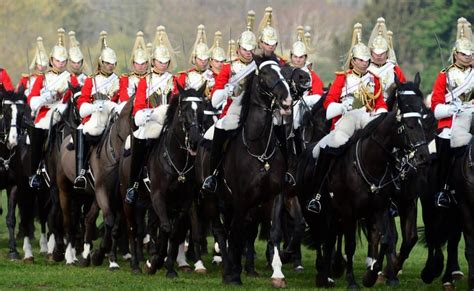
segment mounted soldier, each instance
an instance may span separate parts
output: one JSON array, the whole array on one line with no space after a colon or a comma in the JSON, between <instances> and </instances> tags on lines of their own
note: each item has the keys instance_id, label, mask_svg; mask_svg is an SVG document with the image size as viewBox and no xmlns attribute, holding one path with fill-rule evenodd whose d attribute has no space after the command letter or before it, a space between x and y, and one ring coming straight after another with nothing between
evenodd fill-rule
<instances>
[{"instance_id":1,"label":"mounted soldier","mask_svg":"<svg viewBox=\"0 0 474 291\"><path fill-rule=\"evenodd\" d=\"M194 66L186 71L178 73L177 78L177 83L186 90L191 88L198 90L206 82L206 88L205 93L206 97L210 97L211 91L215 83L214 74L210 67L210 62L211 52L207 44L206 32L205 31L205 26L201 24L198 28L197 34L190 58L190 64Z\"/></svg>"},{"instance_id":2,"label":"mounted soldier","mask_svg":"<svg viewBox=\"0 0 474 291\"><path fill-rule=\"evenodd\" d=\"M358 22L354 27L352 43L345 66L348 70L336 73L336 78L333 83L324 102L324 106L326 109L326 118L333 121L331 132L327 135L314 147L313 156L317 159L315 187L318 191L314 198L309 201L308 210L317 213L321 211L321 206L320 202L322 185L332 159L330 151L336 150L346 143L354 133L355 131L363 128L380 113L387 112L387 107L383 98L383 93L379 78L368 70L371 55L368 47L361 41L362 25Z\"/></svg>"},{"instance_id":3,"label":"mounted soldier","mask_svg":"<svg viewBox=\"0 0 474 291\"><path fill-rule=\"evenodd\" d=\"M147 76L149 72L149 57L146 46L143 36L143 32L140 31L136 33L136 38L134 46L132 50L132 54L130 62L130 66L131 72L127 74L123 74L120 78L120 92L119 94L120 102L124 102L129 100L133 96L135 96L139 81Z\"/></svg>"},{"instance_id":4,"label":"mounted soldier","mask_svg":"<svg viewBox=\"0 0 474 291\"><path fill-rule=\"evenodd\" d=\"M9 91L14 91L15 88L14 87L11 81L11 79L6 70L7 69L0 68L0 90Z\"/></svg>"},{"instance_id":5,"label":"mounted soldier","mask_svg":"<svg viewBox=\"0 0 474 291\"><path fill-rule=\"evenodd\" d=\"M283 58L275 53L276 48L278 44L279 39L277 30L274 26L275 24L275 20L273 14L273 9L270 7L266 7L264 16L260 22L258 32L258 47L263 50L263 55L268 56L274 54L279 61L280 66L282 66L287 62Z\"/></svg>"},{"instance_id":6,"label":"mounted soldier","mask_svg":"<svg viewBox=\"0 0 474 291\"><path fill-rule=\"evenodd\" d=\"M213 44L210 49L210 61L209 65L211 70L213 74L214 82L217 77L221 71L224 63L226 60L226 54L225 50L221 47L222 41L222 34L220 31L216 31L215 34ZM211 98L210 94L208 95L209 99Z\"/></svg>"},{"instance_id":7,"label":"mounted soldier","mask_svg":"<svg viewBox=\"0 0 474 291\"><path fill-rule=\"evenodd\" d=\"M454 155L462 151L472 138L470 131L473 108L474 82L474 70L472 65L474 45L471 39L472 33L469 22L464 18L458 18L458 24L457 39L454 47L452 51L452 64L439 73L433 87L433 91L431 108L438 122L438 134L436 138L436 149L439 162L438 171L438 191L435 198L435 202L438 207L450 207L453 192L450 189L450 175L453 164Z\"/></svg>"},{"instance_id":8,"label":"mounted soldier","mask_svg":"<svg viewBox=\"0 0 474 291\"><path fill-rule=\"evenodd\" d=\"M87 76L84 72L86 66L84 62L84 58L78 42L75 36L75 32L70 30L69 35L69 60L68 64L70 73L76 76L81 87L83 86Z\"/></svg>"},{"instance_id":9,"label":"mounted soldier","mask_svg":"<svg viewBox=\"0 0 474 291\"><path fill-rule=\"evenodd\" d=\"M27 74L23 74L17 86L17 91L21 86L25 89L24 93L27 97L31 90L31 88L35 82L38 76L43 75L48 68L49 62L49 58L43 44L43 38L38 36L36 42L35 54L31 63L28 69L33 72Z\"/></svg>"},{"instance_id":10,"label":"mounted soldier","mask_svg":"<svg viewBox=\"0 0 474 291\"><path fill-rule=\"evenodd\" d=\"M76 130L75 143L76 165L76 177L74 181L74 188L79 189L85 189L87 185L86 172L86 158L92 143L97 142L99 138L103 133L109 119L110 114L116 113L118 114L125 103L118 105L119 81L118 76L114 73L117 63L116 53L107 44L107 32L101 31L100 38L101 50L97 65L97 71L91 76L86 79L80 95L77 101L77 106L79 114L82 119L81 124Z\"/></svg>"},{"instance_id":11,"label":"mounted soldier","mask_svg":"<svg viewBox=\"0 0 474 291\"><path fill-rule=\"evenodd\" d=\"M369 39L368 45L371 52L371 61L368 70L379 77L383 88L384 100L386 100L395 84L395 75L401 83L405 83L406 79L401 69L397 63L392 41L393 34L387 30L384 18L381 17L377 19L377 23L374 28Z\"/></svg>"},{"instance_id":12,"label":"mounted soldier","mask_svg":"<svg viewBox=\"0 0 474 291\"><path fill-rule=\"evenodd\" d=\"M69 73L66 69L68 58L68 54L64 44L65 31L62 28L58 30L58 42L53 48L49 60L50 67L46 73L37 77L29 95L27 101L35 118L34 123L30 136L32 146L31 159L31 170L37 172L30 177L29 185L33 188L40 188L42 184L40 161L42 161L44 144L49 129L53 126L60 120L60 116L67 107L69 100L72 96L72 91L69 86L77 87L79 84L77 78Z\"/></svg>"},{"instance_id":13,"label":"mounted soldier","mask_svg":"<svg viewBox=\"0 0 474 291\"><path fill-rule=\"evenodd\" d=\"M292 46L290 53L290 60L288 64L292 67L301 69L309 74L311 82L307 90L303 95L301 100L297 100L293 107L294 111L293 116L294 120L293 125L294 129L298 129L301 123L303 116L305 110L310 110L320 99L323 93L323 89L324 85L322 81L315 71L311 69L307 66L308 59L308 55L315 52L310 45L311 36L305 36L304 29L302 26L297 26L297 41Z\"/></svg>"},{"instance_id":14,"label":"mounted soldier","mask_svg":"<svg viewBox=\"0 0 474 291\"><path fill-rule=\"evenodd\" d=\"M213 140L210 159L210 171L211 175L204 180L202 188L209 192L215 192L217 187L217 169L223 154L223 146L227 139L230 131L237 129L240 120L241 104L240 105L247 76L252 73L256 68L255 62L253 62L253 52L257 45L256 35L252 32L255 15L255 11L249 11L247 18L247 30L242 33L238 41L237 58L233 59L228 63L224 64L221 71L217 77L215 85L211 94L212 98L211 100L214 108L219 109L224 106L220 119L206 133L204 137Z\"/></svg>"},{"instance_id":15,"label":"mounted soldier","mask_svg":"<svg viewBox=\"0 0 474 291\"><path fill-rule=\"evenodd\" d=\"M176 83L176 77L171 73L176 67L175 53L170 43L164 26L158 26L155 39L153 44L152 63L152 71L147 77L140 80L138 86L134 101L132 113L135 127L133 134L131 145L131 165L129 186L126 193L125 203L132 204L137 200L140 175L146 156L147 148L147 141L158 139L162 129L168 106L169 98L177 92Z\"/></svg>"}]
</instances>

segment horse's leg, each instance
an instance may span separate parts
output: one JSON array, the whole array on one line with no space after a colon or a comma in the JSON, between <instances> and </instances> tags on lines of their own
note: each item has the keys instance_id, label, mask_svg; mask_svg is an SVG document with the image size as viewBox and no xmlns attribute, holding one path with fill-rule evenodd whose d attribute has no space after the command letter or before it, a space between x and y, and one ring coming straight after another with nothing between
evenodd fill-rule
<instances>
[{"instance_id":1,"label":"horse's leg","mask_svg":"<svg viewBox=\"0 0 474 291\"><path fill-rule=\"evenodd\" d=\"M99 215L100 209L95 199L86 215L85 220L85 227L84 244L82 253L79 260L80 265L84 267L89 266L91 259L90 255L92 247L92 243L95 227L96 221Z\"/></svg>"},{"instance_id":2,"label":"horse's leg","mask_svg":"<svg viewBox=\"0 0 474 291\"><path fill-rule=\"evenodd\" d=\"M168 243L171 231L171 223L168 216L166 203L165 198L161 190L155 189L151 194L151 198L153 207L155 211L158 216L160 223L158 239L158 247L157 254L153 254L150 259L146 261L145 265L145 269L146 273L151 274L155 274L157 269L159 269L163 266L165 257L167 253L168 247Z\"/></svg>"},{"instance_id":3,"label":"horse's leg","mask_svg":"<svg viewBox=\"0 0 474 291\"><path fill-rule=\"evenodd\" d=\"M335 278L339 278L343 275L345 267L345 261L342 252L342 238L343 238L342 234L338 235L337 236L337 241L333 259L331 263L331 275Z\"/></svg>"},{"instance_id":4,"label":"horse's leg","mask_svg":"<svg viewBox=\"0 0 474 291\"><path fill-rule=\"evenodd\" d=\"M384 249L386 249L386 253L387 263L384 273L386 279L385 283L390 286L399 286L399 281L397 275L398 271L395 271L395 267L394 265L396 258L396 252L397 232L396 228L395 219L387 211L385 216L387 221L385 229L386 229L386 233L383 237L382 243L384 244Z\"/></svg>"},{"instance_id":5,"label":"horse's leg","mask_svg":"<svg viewBox=\"0 0 474 291\"><path fill-rule=\"evenodd\" d=\"M93 252L91 259L94 266L102 265L106 253L110 252L112 241L112 230L114 226L115 220L114 215L110 206L109 200L106 189L103 187L96 187L96 200L98 205L102 211L104 222L104 235L102 239L100 247ZM101 181L97 180L95 185L101 185Z\"/></svg>"},{"instance_id":6,"label":"horse's leg","mask_svg":"<svg viewBox=\"0 0 474 291\"><path fill-rule=\"evenodd\" d=\"M275 198L273 202L270 236L269 245L270 243L270 255L272 259L271 264L273 271L271 278L272 280L272 286L278 288L285 288L287 284L285 277L282 271L282 262L280 258L280 243L282 239L282 225L281 223L284 204L284 197L282 193L279 193Z\"/></svg>"},{"instance_id":7,"label":"horse's leg","mask_svg":"<svg viewBox=\"0 0 474 291\"><path fill-rule=\"evenodd\" d=\"M189 210L185 211L181 210L178 214L174 221L172 228L171 234L170 234L168 250L167 256L165 264L167 270L166 277L171 279L177 277L178 275L174 268L174 264L175 264L178 253L178 248L180 244L184 241L187 233L188 228L187 225L187 221L189 217ZM194 247L200 247L198 245Z\"/></svg>"},{"instance_id":8,"label":"horse's leg","mask_svg":"<svg viewBox=\"0 0 474 291\"><path fill-rule=\"evenodd\" d=\"M468 263L468 290L474 290L474 212L474 201L472 201L472 192L471 192L469 197L468 193L465 194L468 198L465 203L461 204L460 207L462 213L463 225L463 230L465 242L465 257ZM470 197L470 201L468 200Z\"/></svg>"},{"instance_id":9,"label":"horse's leg","mask_svg":"<svg viewBox=\"0 0 474 291\"><path fill-rule=\"evenodd\" d=\"M335 228L331 229L325 226L324 225L324 229L319 229L325 233L321 239L317 249L316 266L317 272L315 282L316 287L321 288L326 288L335 286L334 280L329 277L331 272L331 266L332 256L334 248L336 241L336 237L342 237L342 234L337 235Z\"/></svg>"},{"instance_id":10,"label":"horse's leg","mask_svg":"<svg viewBox=\"0 0 474 291\"><path fill-rule=\"evenodd\" d=\"M402 198L399 209L400 219L400 223L402 235L402 243L400 248L400 252L398 253L394 262L394 270L395 274L402 270L404 262L408 258L411 251L416 244L418 240L417 231L417 203L418 199L410 199L407 201Z\"/></svg>"},{"instance_id":11,"label":"horse's leg","mask_svg":"<svg viewBox=\"0 0 474 291\"><path fill-rule=\"evenodd\" d=\"M59 186L59 196L62 214L63 231L65 240L66 250L65 254L66 264L69 265L74 263L72 253L72 249L70 233L71 222L70 219L72 209L71 204L71 200L70 193ZM60 183L58 180L58 184ZM67 186L62 186L65 187Z\"/></svg>"},{"instance_id":12,"label":"horse's leg","mask_svg":"<svg viewBox=\"0 0 474 291\"><path fill-rule=\"evenodd\" d=\"M356 247L356 219L352 217L345 217L345 220L343 217L344 224L344 228L343 233L344 231L345 245L345 252L347 257L346 274L346 280L348 284L348 289L354 289L354 288L358 289L358 285L355 280L353 265L353 259ZM332 254L326 254L330 256Z\"/></svg>"},{"instance_id":13,"label":"horse's leg","mask_svg":"<svg viewBox=\"0 0 474 291\"><path fill-rule=\"evenodd\" d=\"M117 249L119 240L121 236L121 231L122 219L122 215L119 214L121 213L117 213L117 214L114 221L114 225L112 229L111 236L111 245L110 249L108 253L109 265L109 271L111 271L118 270L120 267L117 262Z\"/></svg>"},{"instance_id":14,"label":"horse's leg","mask_svg":"<svg viewBox=\"0 0 474 291\"><path fill-rule=\"evenodd\" d=\"M124 215L126 220L127 226L128 239L131 253L132 256L130 260L130 266L133 273L140 273L141 271L139 265L139 261L137 253L138 246L142 243L138 239L136 230L137 226L134 213L135 209L135 205L131 205L124 202L123 207Z\"/></svg>"},{"instance_id":15,"label":"horse's leg","mask_svg":"<svg viewBox=\"0 0 474 291\"><path fill-rule=\"evenodd\" d=\"M193 201L190 208L189 213L191 225L191 238L193 241L194 250L194 254L196 259L194 272L204 274L208 272L204 265L201 257L202 245L202 237L203 233L202 229L202 225L199 220L198 212L197 206L195 201Z\"/></svg>"},{"instance_id":16,"label":"horse's leg","mask_svg":"<svg viewBox=\"0 0 474 291\"><path fill-rule=\"evenodd\" d=\"M9 253L8 255L10 260L19 260L20 258L19 254L17 250L15 236L16 214L15 215L16 204L17 186L14 186L6 190L7 193L8 201L7 207L8 205L8 210L6 218L6 224L8 229L9 235L8 245L9 247Z\"/></svg>"},{"instance_id":17,"label":"horse's leg","mask_svg":"<svg viewBox=\"0 0 474 291\"><path fill-rule=\"evenodd\" d=\"M447 246L447 258L445 271L443 276L441 280L442 280L443 286L446 288L450 287L454 287L454 281L462 279L463 274L460 270L458 260L458 248L459 242L461 238L461 231L457 232L454 230L452 236L448 239ZM455 274L457 277L457 279L454 278Z\"/></svg>"},{"instance_id":18,"label":"horse's leg","mask_svg":"<svg viewBox=\"0 0 474 291\"><path fill-rule=\"evenodd\" d=\"M35 211L34 207L35 203L35 199L30 197L26 197L27 193L23 187L19 186L15 194L19 208L20 216L20 223L19 228L23 230L24 236L23 240L24 240L23 246L24 254L24 261L33 262L34 260L32 249L31 242L34 238L34 215Z\"/></svg>"},{"instance_id":19,"label":"horse's leg","mask_svg":"<svg viewBox=\"0 0 474 291\"><path fill-rule=\"evenodd\" d=\"M148 205L146 205L140 200L138 200L133 207L134 207L134 212L133 210L134 215L135 227L136 227L135 234L137 241L136 250L137 260L140 261L144 261L144 257L143 242L145 236L146 228L145 216L146 216Z\"/></svg>"},{"instance_id":20,"label":"horse's leg","mask_svg":"<svg viewBox=\"0 0 474 291\"><path fill-rule=\"evenodd\" d=\"M50 191L50 195L52 203L52 208L50 213L48 217L48 223L51 234L49 238L48 245L48 255L50 255L50 259L56 262L63 261L64 257L65 246L63 237L62 216L59 195L59 191L57 187L53 186ZM51 184L55 186L55 183Z\"/></svg>"},{"instance_id":21,"label":"horse's leg","mask_svg":"<svg viewBox=\"0 0 474 291\"><path fill-rule=\"evenodd\" d=\"M293 230L291 233L291 238L289 243L287 247L288 250L293 253L294 265L294 269L296 272L300 272L304 269L302 263L301 246L301 242L304 235L305 227L305 222L302 211L301 207L297 198L293 196L291 205L291 209L288 210L292 220L293 220Z\"/></svg>"},{"instance_id":22,"label":"horse's leg","mask_svg":"<svg viewBox=\"0 0 474 291\"><path fill-rule=\"evenodd\" d=\"M239 207L234 207L233 212L232 219L230 225L230 229L228 243L228 249L230 268L230 273L227 277L223 277L224 283L234 285L242 285L241 277L242 267L242 255L244 246L248 239L247 232L247 224L246 217L247 211L245 211Z\"/></svg>"},{"instance_id":23,"label":"horse's leg","mask_svg":"<svg viewBox=\"0 0 474 291\"><path fill-rule=\"evenodd\" d=\"M37 204L41 229L40 240L40 254L46 255L48 252L48 239L46 229L46 225L50 208L48 202L47 204L48 196L49 192L44 190L45 189L41 189L41 190L37 192Z\"/></svg>"},{"instance_id":24,"label":"horse's leg","mask_svg":"<svg viewBox=\"0 0 474 291\"><path fill-rule=\"evenodd\" d=\"M258 232L258 227L259 225L257 217L251 217L247 225L247 231L248 229L245 251L245 263L244 268L248 277L258 277L259 273L255 269L255 256L256 252L255 247L255 242L257 238Z\"/></svg>"}]
</instances>

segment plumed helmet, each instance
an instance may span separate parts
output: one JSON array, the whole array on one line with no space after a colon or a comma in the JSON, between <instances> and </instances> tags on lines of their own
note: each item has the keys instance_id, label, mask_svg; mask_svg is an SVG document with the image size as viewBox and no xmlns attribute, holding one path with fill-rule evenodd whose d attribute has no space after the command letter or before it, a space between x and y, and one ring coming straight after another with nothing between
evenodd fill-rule
<instances>
[{"instance_id":1,"label":"plumed helmet","mask_svg":"<svg viewBox=\"0 0 474 291\"><path fill-rule=\"evenodd\" d=\"M77 63L83 60L84 59L83 55L79 46L79 42L77 40L75 36L76 33L74 31L70 31L69 34L69 59L72 61Z\"/></svg>"},{"instance_id":2,"label":"plumed helmet","mask_svg":"<svg viewBox=\"0 0 474 291\"><path fill-rule=\"evenodd\" d=\"M239 39L238 41L238 45L243 48L250 51L255 49L257 45L257 42L255 34L253 33L253 29L255 17L255 12L252 10L250 10L247 15L247 29L241 34Z\"/></svg>"},{"instance_id":3,"label":"plumed helmet","mask_svg":"<svg viewBox=\"0 0 474 291\"><path fill-rule=\"evenodd\" d=\"M53 48L51 52L50 57L51 57L61 62L66 61L68 58L68 54L66 49L64 45L65 43L65 31L62 27L57 30L58 35L58 39L57 43Z\"/></svg>"},{"instance_id":4,"label":"plumed helmet","mask_svg":"<svg viewBox=\"0 0 474 291\"><path fill-rule=\"evenodd\" d=\"M131 63L133 69L133 63L142 64L143 64L149 61L149 57L148 53L144 39L144 35L142 31L138 31L136 34L136 38L133 49L132 48Z\"/></svg>"},{"instance_id":5,"label":"plumed helmet","mask_svg":"<svg viewBox=\"0 0 474 291\"><path fill-rule=\"evenodd\" d=\"M36 65L39 65L44 67L48 66L49 62L49 59L43 44L43 38L39 35L36 40L35 54L29 68L31 70L35 69Z\"/></svg>"},{"instance_id":6,"label":"plumed helmet","mask_svg":"<svg viewBox=\"0 0 474 291\"><path fill-rule=\"evenodd\" d=\"M214 37L213 45L211 46L210 50L211 54L211 58L218 61L225 61L226 57L226 53L224 49L221 47L222 39L222 34L220 31L216 31Z\"/></svg>"},{"instance_id":7,"label":"plumed helmet","mask_svg":"<svg viewBox=\"0 0 474 291\"><path fill-rule=\"evenodd\" d=\"M100 34L100 39L101 51L99 59L99 63L104 62L110 63L113 64L117 63L117 57L115 51L109 47L108 48L107 39L107 32L105 31L101 31Z\"/></svg>"}]
</instances>

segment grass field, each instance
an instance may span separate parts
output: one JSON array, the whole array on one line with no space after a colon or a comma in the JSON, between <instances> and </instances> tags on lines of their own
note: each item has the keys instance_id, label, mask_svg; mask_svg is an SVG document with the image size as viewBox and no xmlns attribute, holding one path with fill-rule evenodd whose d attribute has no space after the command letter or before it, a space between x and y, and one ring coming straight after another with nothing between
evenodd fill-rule
<instances>
[{"instance_id":1,"label":"grass field","mask_svg":"<svg viewBox=\"0 0 474 291\"><path fill-rule=\"evenodd\" d=\"M75 289L199 289L243 289L238 287L231 288L222 284L220 268L210 264L211 256L204 257L208 273L204 275L189 273L179 273L179 277L175 279L167 279L163 270L152 276L144 274L132 275L127 261L119 260L121 269L113 272L108 271L107 265L83 268L76 266L66 266L64 262L60 263L49 263L45 257L39 255L39 245L37 240L33 241L35 260L34 264L28 264L21 261L10 261L7 256L8 251L7 244L8 234L5 224L5 213L0 218L0 289ZM394 289L409 290L441 290L441 283L436 279L432 285L425 285L419 277L420 272L425 263L426 251L422 245L418 244L413 251L404 268L403 273L399 276L401 284ZM314 289L314 260L315 256L313 251L303 247L303 263L305 268L302 273L295 273L292 269L292 265L285 265L283 270L288 282L288 289ZM271 270L266 268L264 260L264 242L257 242L257 270L260 274L260 278L249 278L242 274L243 288L262 289L271 289L270 280ZM355 264L357 282L362 286L362 275L364 271L365 251L365 243L358 241ZM467 275L467 268L463 253L464 249L464 242L460 247L460 259L462 271ZM336 281L336 288L346 288L345 279L341 278ZM466 279L456 283L457 288L463 290L467 289ZM378 284L374 288L379 290L389 288L382 284ZM2 204L5 212L6 202L4 191L2 195ZM22 241L18 241L18 249L22 256ZM35 238L39 238L38 232Z\"/></svg>"}]
</instances>

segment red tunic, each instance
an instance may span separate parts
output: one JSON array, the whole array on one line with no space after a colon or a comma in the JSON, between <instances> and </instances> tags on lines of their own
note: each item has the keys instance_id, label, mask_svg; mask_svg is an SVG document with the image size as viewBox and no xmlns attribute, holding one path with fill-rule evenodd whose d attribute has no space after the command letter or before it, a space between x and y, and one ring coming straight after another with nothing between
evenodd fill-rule
<instances>
[{"instance_id":1,"label":"red tunic","mask_svg":"<svg viewBox=\"0 0 474 291\"><path fill-rule=\"evenodd\" d=\"M324 102L323 106L327 109L330 104L334 102L341 103L341 99L342 91L346 83L346 75L352 74L352 70L348 70L346 73L342 72L343 73L336 73L336 78L332 85ZM389 110L384 100L380 84L379 78L368 71L368 74L371 74L374 80L375 85L374 90L374 94L379 94L378 98L376 98L374 111L378 109L383 108ZM332 125L332 130L335 124L340 118L340 116L336 116L338 117L333 118Z\"/></svg>"},{"instance_id":2,"label":"red tunic","mask_svg":"<svg viewBox=\"0 0 474 291\"><path fill-rule=\"evenodd\" d=\"M91 94L93 89L94 85L93 77L87 77L82 88L80 97L78 98L77 103L77 108L80 109L83 103L88 103L92 104L95 100L94 96ZM119 91L116 91L112 97L111 97L110 101L117 103L119 99ZM90 116L87 116L82 119L82 124L86 123L90 118Z\"/></svg>"},{"instance_id":3,"label":"red tunic","mask_svg":"<svg viewBox=\"0 0 474 291\"><path fill-rule=\"evenodd\" d=\"M133 117L140 110L142 110L148 108L153 108L152 104L148 101L147 92L148 87L147 80L149 78L143 78L139 81L138 85L135 98L134 101L132 115ZM174 76L172 77L173 81L173 89L172 93L173 97L177 93L177 89L176 85L178 76Z\"/></svg>"},{"instance_id":4,"label":"red tunic","mask_svg":"<svg viewBox=\"0 0 474 291\"><path fill-rule=\"evenodd\" d=\"M27 103L30 104L32 96L33 97L40 96L41 94L41 89L43 88L45 77L45 75L39 75L36 79L29 94L27 98ZM36 116L35 123L35 124L39 122L47 113L50 109L46 106L42 106L39 110ZM72 95L72 91L69 89L67 89L58 100L64 104L67 103ZM78 86L79 84L76 77L74 75L70 75L69 82L74 86Z\"/></svg>"},{"instance_id":5,"label":"red tunic","mask_svg":"<svg viewBox=\"0 0 474 291\"><path fill-rule=\"evenodd\" d=\"M310 70L311 76L312 85L310 90L309 95L313 95L317 94L318 95L322 95L323 93L323 89L324 85L323 82L317 74L312 70Z\"/></svg>"},{"instance_id":6,"label":"red tunic","mask_svg":"<svg viewBox=\"0 0 474 291\"><path fill-rule=\"evenodd\" d=\"M395 65L394 70L394 72L397 77L401 83L405 83L406 82L406 78L403 72L399 66L397 65Z\"/></svg>"},{"instance_id":7,"label":"red tunic","mask_svg":"<svg viewBox=\"0 0 474 291\"><path fill-rule=\"evenodd\" d=\"M445 95L447 92L447 80L446 73L447 72L443 71L438 74L438 75L433 87L433 92L431 100L431 109L434 113L434 111L437 105L441 104L445 104L446 100L445 99ZM447 128L445 127L450 128L452 125L452 117L447 117L449 118L445 118L438 121L438 129Z\"/></svg>"},{"instance_id":8,"label":"red tunic","mask_svg":"<svg viewBox=\"0 0 474 291\"><path fill-rule=\"evenodd\" d=\"M14 91L15 88L14 87L11 81L10 77L5 69L0 68L0 88L6 91Z\"/></svg>"}]
</instances>

